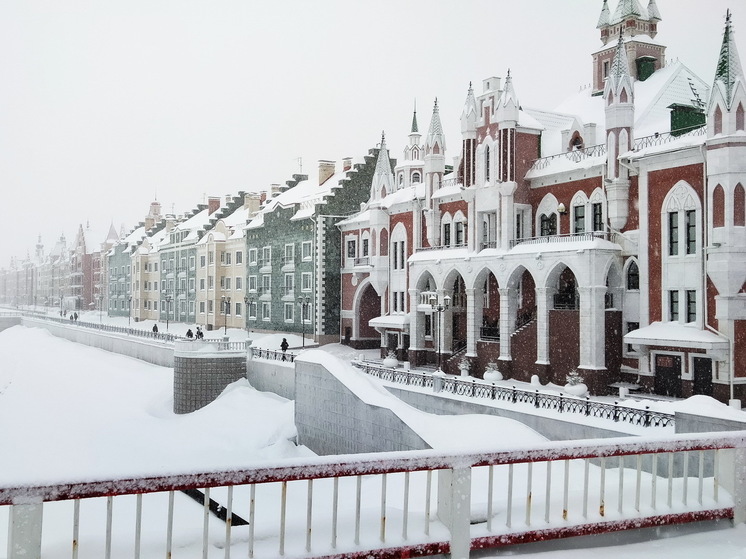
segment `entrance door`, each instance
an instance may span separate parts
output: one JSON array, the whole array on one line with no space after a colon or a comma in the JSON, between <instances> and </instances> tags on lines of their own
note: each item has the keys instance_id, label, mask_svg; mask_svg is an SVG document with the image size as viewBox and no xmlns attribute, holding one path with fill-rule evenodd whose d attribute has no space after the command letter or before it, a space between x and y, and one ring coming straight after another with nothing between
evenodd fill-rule
<instances>
[{"instance_id":1,"label":"entrance door","mask_svg":"<svg viewBox=\"0 0 746 559\"><path fill-rule=\"evenodd\" d=\"M712 376L712 360L708 358L694 357L693 360L693 394L712 395L713 391Z\"/></svg>"},{"instance_id":2,"label":"entrance door","mask_svg":"<svg viewBox=\"0 0 746 559\"><path fill-rule=\"evenodd\" d=\"M669 355L656 355L655 364L655 384L654 388L656 394L675 397L681 397L681 357Z\"/></svg>"}]
</instances>

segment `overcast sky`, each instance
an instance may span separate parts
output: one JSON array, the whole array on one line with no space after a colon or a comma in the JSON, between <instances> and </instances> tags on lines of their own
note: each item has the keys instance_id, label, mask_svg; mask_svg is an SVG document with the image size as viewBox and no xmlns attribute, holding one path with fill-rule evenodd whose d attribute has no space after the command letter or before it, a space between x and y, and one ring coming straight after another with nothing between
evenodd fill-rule
<instances>
[{"instance_id":1,"label":"overcast sky","mask_svg":"<svg viewBox=\"0 0 746 559\"><path fill-rule=\"evenodd\" d=\"M284 182L295 172L317 173L317 160L361 156L378 143L383 130L393 157L401 157L416 99L421 132L426 132L434 98L438 96L450 161L460 146L460 114L469 82L511 71L521 104L549 109L591 81L591 54L602 46L596 26L602 0L378 0L372 4L348 0L223 0L215 3L186 0L6 0L0 3L0 232L0 268L8 265L11 257L32 253L39 234L47 251L63 232L71 243L79 224L88 222L97 229L132 227L144 216L156 195L166 212L184 213L211 195L264 190L269 184ZM712 82L727 7L735 10L733 20L741 56L746 60L746 8L740 0L656 0L663 18L656 39L667 46L668 60L679 59L708 83Z\"/></svg>"}]
</instances>

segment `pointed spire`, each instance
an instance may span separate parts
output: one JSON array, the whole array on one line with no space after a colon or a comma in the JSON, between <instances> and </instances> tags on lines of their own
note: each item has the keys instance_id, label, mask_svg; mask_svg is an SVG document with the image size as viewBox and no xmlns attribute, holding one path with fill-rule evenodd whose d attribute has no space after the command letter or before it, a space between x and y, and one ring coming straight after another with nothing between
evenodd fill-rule
<instances>
[{"instance_id":1,"label":"pointed spire","mask_svg":"<svg viewBox=\"0 0 746 559\"><path fill-rule=\"evenodd\" d=\"M638 1L639 0L620 0L610 22L612 24L616 24L621 22L628 18L633 17L639 18L643 15L643 11Z\"/></svg>"},{"instance_id":2,"label":"pointed spire","mask_svg":"<svg viewBox=\"0 0 746 559\"><path fill-rule=\"evenodd\" d=\"M722 44L719 56L714 80L715 86L719 85L723 88L727 109L731 108L732 96L735 84L738 79L744 80L744 77L739 55L736 46L734 34L732 27L730 10L728 10L726 16L726 21Z\"/></svg>"},{"instance_id":3,"label":"pointed spire","mask_svg":"<svg viewBox=\"0 0 746 559\"><path fill-rule=\"evenodd\" d=\"M597 29L600 29L609 25L610 21L610 13L608 5L608 0L604 0L603 5L598 21L597 25Z\"/></svg>"},{"instance_id":4,"label":"pointed spire","mask_svg":"<svg viewBox=\"0 0 746 559\"><path fill-rule=\"evenodd\" d=\"M428 133L428 136L438 135L443 134L443 131L441 121L439 115L438 101L436 96Z\"/></svg>"},{"instance_id":5,"label":"pointed spire","mask_svg":"<svg viewBox=\"0 0 746 559\"><path fill-rule=\"evenodd\" d=\"M512 82L512 78L510 74L510 69L508 69L505 82L504 90L501 99L501 104L506 107L510 101L515 105L515 107L519 107L519 103Z\"/></svg>"},{"instance_id":6,"label":"pointed spire","mask_svg":"<svg viewBox=\"0 0 746 559\"><path fill-rule=\"evenodd\" d=\"M411 128L411 133L417 133L418 131L417 115L416 104L416 100L415 100L413 116Z\"/></svg>"},{"instance_id":7,"label":"pointed spire","mask_svg":"<svg viewBox=\"0 0 746 559\"><path fill-rule=\"evenodd\" d=\"M662 20L660 12L656 4L655 0L650 0L647 8L648 16L649 21L654 22L660 21Z\"/></svg>"},{"instance_id":8,"label":"pointed spire","mask_svg":"<svg viewBox=\"0 0 746 559\"><path fill-rule=\"evenodd\" d=\"M620 33L617 46L610 73L610 77L615 78L620 78L629 74L629 64L623 37Z\"/></svg>"},{"instance_id":9,"label":"pointed spire","mask_svg":"<svg viewBox=\"0 0 746 559\"><path fill-rule=\"evenodd\" d=\"M372 180L370 197L371 201L379 200L394 191L394 179L392 171L388 152L385 141L385 135L382 131L381 143Z\"/></svg>"}]
</instances>

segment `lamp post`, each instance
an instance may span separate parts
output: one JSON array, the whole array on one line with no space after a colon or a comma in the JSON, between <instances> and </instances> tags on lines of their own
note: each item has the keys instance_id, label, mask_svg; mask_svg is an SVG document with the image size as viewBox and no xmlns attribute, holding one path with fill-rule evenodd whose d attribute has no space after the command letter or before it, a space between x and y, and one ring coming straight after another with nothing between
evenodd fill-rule
<instances>
[{"instance_id":1,"label":"lamp post","mask_svg":"<svg viewBox=\"0 0 746 559\"><path fill-rule=\"evenodd\" d=\"M306 347L305 346L305 319L306 311L310 304L310 298L309 294L304 296L299 296L298 301L301 311L302 338L302 348Z\"/></svg>"},{"instance_id":2,"label":"lamp post","mask_svg":"<svg viewBox=\"0 0 746 559\"><path fill-rule=\"evenodd\" d=\"M224 319L224 336L227 336L227 323L230 307L231 297L222 296L221 298L223 302L223 310L225 318Z\"/></svg>"},{"instance_id":3,"label":"lamp post","mask_svg":"<svg viewBox=\"0 0 746 559\"><path fill-rule=\"evenodd\" d=\"M250 338L250 328L249 323L250 309L253 304L253 298L251 298L247 295L248 296L244 296L245 309L246 317L246 322L247 334Z\"/></svg>"},{"instance_id":4,"label":"lamp post","mask_svg":"<svg viewBox=\"0 0 746 559\"><path fill-rule=\"evenodd\" d=\"M443 297L442 302L438 302L438 296L434 293L430 296L429 301L430 305L433 312L438 313L438 340L437 347L438 367L438 371L442 372L441 367L442 345L444 325L441 321L441 317L445 317L443 313L450 307L451 300L450 296L447 295Z\"/></svg>"},{"instance_id":5,"label":"lamp post","mask_svg":"<svg viewBox=\"0 0 746 559\"><path fill-rule=\"evenodd\" d=\"M132 325L131 324L131 303L132 297L133 296L129 295L127 301L128 299L128 326Z\"/></svg>"},{"instance_id":6,"label":"lamp post","mask_svg":"<svg viewBox=\"0 0 746 559\"><path fill-rule=\"evenodd\" d=\"M167 327L167 332L169 328L170 303L173 297L170 295L166 295L165 299L167 303L166 317Z\"/></svg>"},{"instance_id":7,"label":"lamp post","mask_svg":"<svg viewBox=\"0 0 746 559\"><path fill-rule=\"evenodd\" d=\"M100 293L98 296L99 306L100 325L102 322L102 305L103 297Z\"/></svg>"}]
</instances>

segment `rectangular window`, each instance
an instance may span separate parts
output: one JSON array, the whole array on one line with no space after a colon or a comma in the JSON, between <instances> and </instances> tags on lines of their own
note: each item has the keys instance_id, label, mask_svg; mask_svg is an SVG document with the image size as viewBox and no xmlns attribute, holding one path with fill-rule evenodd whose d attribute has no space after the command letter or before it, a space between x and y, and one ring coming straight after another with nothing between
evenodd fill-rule
<instances>
[{"instance_id":1,"label":"rectangular window","mask_svg":"<svg viewBox=\"0 0 746 559\"><path fill-rule=\"evenodd\" d=\"M397 311L398 313L398 292L393 292L392 294L393 302L392 300L393 305L392 312L396 313Z\"/></svg>"},{"instance_id":2,"label":"rectangular window","mask_svg":"<svg viewBox=\"0 0 746 559\"><path fill-rule=\"evenodd\" d=\"M204 301L200 301L199 304L199 312L202 314L206 313L205 312L205 303Z\"/></svg>"},{"instance_id":3,"label":"rectangular window","mask_svg":"<svg viewBox=\"0 0 746 559\"><path fill-rule=\"evenodd\" d=\"M668 215L669 255L678 255L679 237L679 219L678 212L669 212Z\"/></svg>"},{"instance_id":4,"label":"rectangular window","mask_svg":"<svg viewBox=\"0 0 746 559\"><path fill-rule=\"evenodd\" d=\"M573 223L573 233L581 233L585 232L585 206L574 206L573 209L574 214Z\"/></svg>"},{"instance_id":5,"label":"rectangular window","mask_svg":"<svg viewBox=\"0 0 746 559\"><path fill-rule=\"evenodd\" d=\"M262 320L267 321L271 320L271 304L268 302L262 302Z\"/></svg>"},{"instance_id":6,"label":"rectangular window","mask_svg":"<svg viewBox=\"0 0 746 559\"><path fill-rule=\"evenodd\" d=\"M696 322L696 290L686 290L686 323Z\"/></svg>"},{"instance_id":7,"label":"rectangular window","mask_svg":"<svg viewBox=\"0 0 746 559\"><path fill-rule=\"evenodd\" d=\"M190 292L194 292L195 288L195 278L190 278L189 281L189 288Z\"/></svg>"},{"instance_id":8,"label":"rectangular window","mask_svg":"<svg viewBox=\"0 0 746 559\"><path fill-rule=\"evenodd\" d=\"M271 293L271 275L266 274L262 276L262 291L266 294Z\"/></svg>"},{"instance_id":9,"label":"rectangular window","mask_svg":"<svg viewBox=\"0 0 746 559\"><path fill-rule=\"evenodd\" d=\"M214 262L214 253L213 251L209 251L208 254L208 262L211 266Z\"/></svg>"},{"instance_id":10,"label":"rectangular window","mask_svg":"<svg viewBox=\"0 0 746 559\"><path fill-rule=\"evenodd\" d=\"M541 236L552 236L557 234L557 214L552 213L551 215L542 214L540 221Z\"/></svg>"},{"instance_id":11,"label":"rectangular window","mask_svg":"<svg viewBox=\"0 0 746 559\"><path fill-rule=\"evenodd\" d=\"M208 277L208 289L214 289L214 276L210 275Z\"/></svg>"},{"instance_id":12,"label":"rectangular window","mask_svg":"<svg viewBox=\"0 0 746 559\"><path fill-rule=\"evenodd\" d=\"M195 303L194 301L190 301L189 304L189 314L193 315L195 311Z\"/></svg>"},{"instance_id":13,"label":"rectangular window","mask_svg":"<svg viewBox=\"0 0 746 559\"><path fill-rule=\"evenodd\" d=\"M425 314L424 332L424 336L427 337L432 337L432 315L430 314Z\"/></svg>"},{"instance_id":14,"label":"rectangular window","mask_svg":"<svg viewBox=\"0 0 746 559\"><path fill-rule=\"evenodd\" d=\"M301 305L302 322L307 323L311 322L310 321L311 311L311 304L309 303L310 304Z\"/></svg>"},{"instance_id":15,"label":"rectangular window","mask_svg":"<svg viewBox=\"0 0 746 559\"><path fill-rule=\"evenodd\" d=\"M311 291L312 285L312 276L310 272L304 272L301 276L302 285L301 286L302 291Z\"/></svg>"},{"instance_id":16,"label":"rectangular window","mask_svg":"<svg viewBox=\"0 0 746 559\"><path fill-rule=\"evenodd\" d=\"M154 262L156 263L153 263L154 271L157 272L158 270L158 262Z\"/></svg>"},{"instance_id":17,"label":"rectangular window","mask_svg":"<svg viewBox=\"0 0 746 559\"><path fill-rule=\"evenodd\" d=\"M640 325L639 322L627 322L627 333L631 332L635 330L639 329ZM632 346L632 344L628 344L627 347L627 351L629 352L633 352L634 350Z\"/></svg>"},{"instance_id":18,"label":"rectangular window","mask_svg":"<svg viewBox=\"0 0 746 559\"><path fill-rule=\"evenodd\" d=\"M303 260L310 260L312 256L312 242L310 241L304 241L302 244L302 256Z\"/></svg>"},{"instance_id":19,"label":"rectangular window","mask_svg":"<svg viewBox=\"0 0 746 559\"><path fill-rule=\"evenodd\" d=\"M255 320L257 315L257 303L253 301L251 301L248 306L248 310L249 318Z\"/></svg>"},{"instance_id":20,"label":"rectangular window","mask_svg":"<svg viewBox=\"0 0 746 559\"><path fill-rule=\"evenodd\" d=\"M669 321L678 321L679 317L679 293L677 290L669 291Z\"/></svg>"},{"instance_id":21,"label":"rectangular window","mask_svg":"<svg viewBox=\"0 0 746 559\"><path fill-rule=\"evenodd\" d=\"M226 252L224 256L225 264L228 265L232 265L232 255L230 252Z\"/></svg>"},{"instance_id":22,"label":"rectangular window","mask_svg":"<svg viewBox=\"0 0 746 559\"><path fill-rule=\"evenodd\" d=\"M192 271L195 267L195 257L193 256L192 255L189 259L189 266Z\"/></svg>"},{"instance_id":23,"label":"rectangular window","mask_svg":"<svg viewBox=\"0 0 746 559\"><path fill-rule=\"evenodd\" d=\"M214 309L214 301L212 300L208 300L208 311L209 313L213 313Z\"/></svg>"},{"instance_id":24,"label":"rectangular window","mask_svg":"<svg viewBox=\"0 0 746 559\"><path fill-rule=\"evenodd\" d=\"M294 275L292 274L285 274L285 295L292 295L294 291Z\"/></svg>"},{"instance_id":25,"label":"rectangular window","mask_svg":"<svg viewBox=\"0 0 746 559\"><path fill-rule=\"evenodd\" d=\"M242 290L242 277L238 276L236 277L235 278L235 289L238 290Z\"/></svg>"},{"instance_id":26,"label":"rectangular window","mask_svg":"<svg viewBox=\"0 0 746 559\"><path fill-rule=\"evenodd\" d=\"M294 245L292 244L286 244L284 248L285 253L284 256L284 262L286 265L294 262Z\"/></svg>"},{"instance_id":27,"label":"rectangular window","mask_svg":"<svg viewBox=\"0 0 746 559\"><path fill-rule=\"evenodd\" d=\"M686 254L695 254L696 250L696 210L689 210L685 212L686 230Z\"/></svg>"},{"instance_id":28,"label":"rectangular window","mask_svg":"<svg viewBox=\"0 0 746 559\"><path fill-rule=\"evenodd\" d=\"M362 240L362 256L368 256L369 254L369 239L366 238Z\"/></svg>"},{"instance_id":29,"label":"rectangular window","mask_svg":"<svg viewBox=\"0 0 746 559\"><path fill-rule=\"evenodd\" d=\"M224 251L221 251L219 254L219 260L221 265L225 263L225 255Z\"/></svg>"},{"instance_id":30,"label":"rectangular window","mask_svg":"<svg viewBox=\"0 0 746 559\"><path fill-rule=\"evenodd\" d=\"M392 247L392 251L393 269L398 269L398 243L394 242Z\"/></svg>"},{"instance_id":31,"label":"rectangular window","mask_svg":"<svg viewBox=\"0 0 746 559\"><path fill-rule=\"evenodd\" d=\"M242 264L243 260L242 255L242 251L236 251L235 256L235 260L236 264Z\"/></svg>"},{"instance_id":32,"label":"rectangular window","mask_svg":"<svg viewBox=\"0 0 746 559\"><path fill-rule=\"evenodd\" d=\"M267 246L262 248L262 266L270 266L271 264L271 247Z\"/></svg>"},{"instance_id":33,"label":"rectangular window","mask_svg":"<svg viewBox=\"0 0 746 559\"><path fill-rule=\"evenodd\" d=\"M347 243L347 257L350 258L355 258L356 256L356 241L354 240L348 240Z\"/></svg>"},{"instance_id":34,"label":"rectangular window","mask_svg":"<svg viewBox=\"0 0 746 559\"><path fill-rule=\"evenodd\" d=\"M204 268L206 265L206 259L205 255L201 255L200 258L200 267Z\"/></svg>"},{"instance_id":35,"label":"rectangular window","mask_svg":"<svg viewBox=\"0 0 746 559\"><path fill-rule=\"evenodd\" d=\"M284 308L284 319L286 322L290 322L294 321L294 303L285 303Z\"/></svg>"},{"instance_id":36,"label":"rectangular window","mask_svg":"<svg viewBox=\"0 0 746 559\"><path fill-rule=\"evenodd\" d=\"M242 304L240 303L235 303L235 315L237 316L241 316L242 310Z\"/></svg>"},{"instance_id":37,"label":"rectangular window","mask_svg":"<svg viewBox=\"0 0 746 559\"><path fill-rule=\"evenodd\" d=\"M400 264L399 268L404 270L405 266L406 255L405 250L405 244L404 240L399 242L400 246L399 255L400 260Z\"/></svg>"},{"instance_id":38,"label":"rectangular window","mask_svg":"<svg viewBox=\"0 0 746 559\"><path fill-rule=\"evenodd\" d=\"M205 290L205 278L201 278L200 281L200 290L203 291Z\"/></svg>"},{"instance_id":39,"label":"rectangular window","mask_svg":"<svg viewBox=\"0 0 746 559\"><path fill-rule=\"evenodd\" d=\"M517 241L524 238L523 211L518 211L515 216L515 237Z\"/></svg>"},{"instance_id":40,"label":"rectangular window","mask_svg":"<svg viewBox=\"0 0 746 559\"><path fill-rule=\"evenodd\" d=\"M226 277L224 281L224 288L227 290L231 290L231 279L230 277Z\"/></svg>"},{"instance_id":41,"label":"rectangular window","mask_svg":"<svg viewBox=\"0 0 746 559\"><path fill-rule=\"evenodd\" d=\"M443 229L443 240L442 245L445 246L450 246L451 242L451 228L450 224L444 224Z\"/></svg>"},{"instance_id":42,"label":"rectangular window","mask_svg":"<svg viewBox=\"0 0 746 559\"><path fill-rule=\"evenodd\" d=\"M254 265L257 263L257 254L258 252L256 248L253 248L249 250L249 264Z\"/></svg>"},{"instance_id":43,"label":"rectangular window","mask_svg":"<svg viewBox=\"0 0 746 559\"><path fill-rule=\"evenodd\" d=\"M257 290L257 276L249 276L248 279L248 290L254 292Z\"/></svg>"},{"instance_id":44,"label":"rectangular window","mask_svg":"<svg viewBox=\"0 0 746 559\"><path fill-rule=\"evenodd\" d=\"M180 271L185 271L186 269L186 261L187 261L186 257L182 257L180 260L180 267L181 267Z\"/></svg>"}]
</instances>

